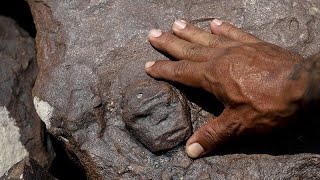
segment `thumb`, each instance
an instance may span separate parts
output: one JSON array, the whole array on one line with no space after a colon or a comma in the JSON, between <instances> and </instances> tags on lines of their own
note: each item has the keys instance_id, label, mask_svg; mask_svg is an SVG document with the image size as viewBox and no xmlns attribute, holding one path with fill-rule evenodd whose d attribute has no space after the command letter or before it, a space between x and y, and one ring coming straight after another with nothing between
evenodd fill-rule
<instances>
[{"instance_id":1,"label":"thumb","mask_svg":"<svg viewBox=\"0 0 320 180\"><path fill-rule=\"evenodd\" d=\"M231 138L236 135L240 127L240 120L236 118L235 114L226 109L225 109L222 114L218 117L210 121L197 130L189 139L186 144L186 152L189 157L193 158L197 158L206 154L217 148L217 147Z\"/></svg>"}]
</instances>

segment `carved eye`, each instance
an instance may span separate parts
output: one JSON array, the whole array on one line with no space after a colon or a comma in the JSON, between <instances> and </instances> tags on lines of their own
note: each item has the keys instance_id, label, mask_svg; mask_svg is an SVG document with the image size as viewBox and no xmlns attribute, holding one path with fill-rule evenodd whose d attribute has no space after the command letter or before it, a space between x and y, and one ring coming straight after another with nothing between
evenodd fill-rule
<instances>
[{"instance_id":1,"label":"carved eye","mask_svg":"<svg viewBox=\"0 0 320 180\"><path fill-rule=\"evenodd\" d=\"M188 106L184 98L178 95L171 86L164 82L159 82L148 80L139 81L128 86L124 89L122 102L121 104L123 119L129 131L146 147L151 151L155 152L169 149L174 147L183 141L191 135L192 130Z\"/></svg>"}]
</instances>

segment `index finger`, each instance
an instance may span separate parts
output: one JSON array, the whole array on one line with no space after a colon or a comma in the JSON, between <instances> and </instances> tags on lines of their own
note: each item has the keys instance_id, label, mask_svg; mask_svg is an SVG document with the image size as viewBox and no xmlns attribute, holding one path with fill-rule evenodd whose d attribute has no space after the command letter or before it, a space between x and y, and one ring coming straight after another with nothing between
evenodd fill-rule
<instances>
[{"instance_id":1,"label":"index finger","mask_svg":"<svg viewBox=\"0 0 320 180\"><path fill-rule=\"evenodd\" d=\"M202 67L202 63L198 62L184 60L178 61L162 60L158 60L160 61L151 61L146 63L145 69L148 74L153 77L158 79L162 79L166 80L180 83L186 85L199 88L205 88L204 82L204 73Z\"/></svg>"},{"instance_id":2,"label":"index finger","mask_svg":"<svg viewBox=\"0 0 320 180\"><path fill-rule=\"evenodd\" d=\"M160 31L162 30L155 30L155 29L150 31L149 36L148 38L153 47L166 53L167 53L172 56L179 60L187 59L188 60L196 61L200 62L207 61L214 56L215 56L221 53L221 50L217 49L210 48L196 43L192 43L180 38L176 36L171 33L165 32Z\"/></svg>"}]
</instances>

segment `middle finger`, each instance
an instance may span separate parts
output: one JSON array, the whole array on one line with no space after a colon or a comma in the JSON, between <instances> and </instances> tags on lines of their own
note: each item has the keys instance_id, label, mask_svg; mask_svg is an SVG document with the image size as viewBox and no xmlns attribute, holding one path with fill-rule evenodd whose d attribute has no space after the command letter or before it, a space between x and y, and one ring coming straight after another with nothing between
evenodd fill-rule
<instances>
[{"instance_id":1,"label":"middle finger","mask_svg":"<svg viewBox=\"0 0 320 180\"><path fill-rule=\"evenodd\" d=\"M149 40L152 45L157 49L169 54L178 60L188 60L201 62L203 61L207 61L211 58L212 58L221 54L221 50L219 49L215 49L211 48L198 44L189 42L180 38L176 36L171 33L163 32L160 30L155 29L150 31L149 36Z\"/></svg>"},{"instance_id":2,"label":"middle finger","mask_svg":"<svg viewBox=\"0 0 320 180\"><path fill-rule=\"evenodd\" d=\"M180 38L190 42L200 44L204 46L215 48L226 48L234 46L241 44L241 43L222 36L215 35L197 27L185 21L181 20L176 20L172 26L172 30L176 36L180 37Z\"/></svg>"}]
</instances>

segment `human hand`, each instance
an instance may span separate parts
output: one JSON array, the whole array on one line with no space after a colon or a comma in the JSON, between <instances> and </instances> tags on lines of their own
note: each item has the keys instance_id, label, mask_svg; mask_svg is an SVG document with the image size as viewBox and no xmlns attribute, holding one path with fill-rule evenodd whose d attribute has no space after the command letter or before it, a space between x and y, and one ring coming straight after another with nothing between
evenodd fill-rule
<instances>
[{"instance_id":1,"label":"human hand","mask_svg":"<svg viewBox=\"0 0 320 180\"><path fill-rule=\"evenodd\" d=\"M161 60L147 62L145 68L146 72L151 76L158 79L168 80L190 86L204 89L214 95L224 104L225 108L220 116L210 121L197 130L189 139L186 144L186 151L189 157L196 158L205 154L215 149L220 145L231 138L249 132L261 133L286 124L292 120L295 115L306 89L307 76L303 74L296 79L294 73L295 65L302 61L303 57L272 44L263 41L250 34L243 31L228 23L214 19L210 25L212 33L207 32L196 27L184 21L178 20L173 24L172 29L174 34L157 30L151 30L149 36L149 41L155 48L175 57L178 61Z\"/></svg>"}]
</instances>

